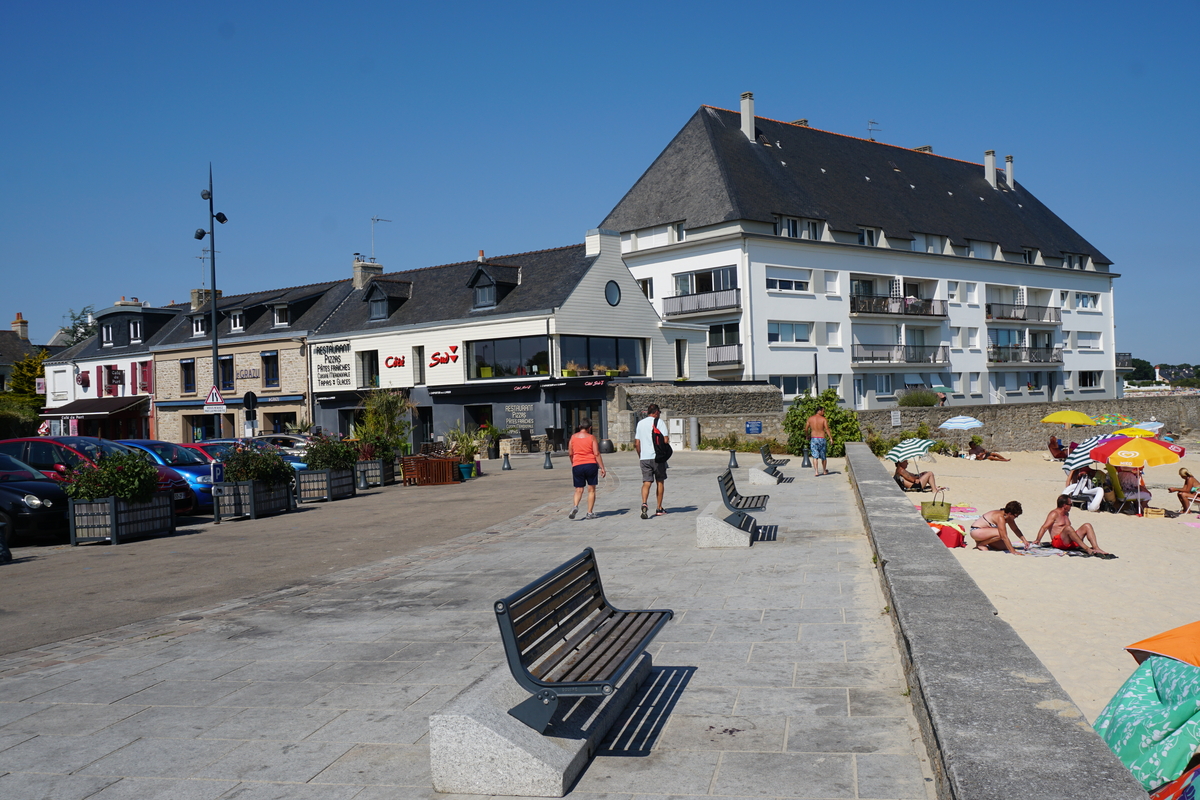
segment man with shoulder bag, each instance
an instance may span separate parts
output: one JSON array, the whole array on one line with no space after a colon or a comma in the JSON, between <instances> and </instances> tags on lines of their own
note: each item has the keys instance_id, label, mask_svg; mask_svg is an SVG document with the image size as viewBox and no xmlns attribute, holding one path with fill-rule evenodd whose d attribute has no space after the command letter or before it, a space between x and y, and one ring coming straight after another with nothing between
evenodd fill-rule
<instances>
[{"instance_id":1,"label":"man with shoulder bag","mask_svg":"<svg viewBox=\"0 0 1200 800\"><path fill-rule=\"evenodd\" d=\"M647 416L640 421L636 428L634 445L639 457L643 482L642 493L641 519L649 519L648 499L651 485L657 483L657 505L655 515L660 516L664 515L663 501L667 467L667 463L673 452L665 434L659 427L660 409L656 404L650 404L647 409Z\"/></svg>"}]
</instances>

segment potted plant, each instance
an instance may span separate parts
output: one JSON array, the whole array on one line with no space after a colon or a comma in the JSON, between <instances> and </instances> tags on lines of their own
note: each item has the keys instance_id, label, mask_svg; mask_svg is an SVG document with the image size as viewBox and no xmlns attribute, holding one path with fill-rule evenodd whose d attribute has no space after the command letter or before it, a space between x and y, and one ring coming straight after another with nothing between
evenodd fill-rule
<instances>
[{"instance_id":1,"label":"potted plant","mask_svg":"<svg viewBox=\"0 0 1200 800\"><path fill-rule=\"evenodd\" d=\"M464 481L471 477L476 455L478 452L480 439L478 430L470 428L463 429L457 421L454 426L446 431L446 438L450 446L451 453L458 459L461 476Z\"/></svg>"},{"instance_id":2,"label":"potted plant","mask_svg":"<svg viewBox=\"0 0 1200 800\"><path fill-rule=\"evenodd\" d=\"M116 546L122 538L174 532L175 524L173 498L168 494L155 492L158 480L157 469L147 460L134 452L103 456L95 464L83 463L66 474L63 488L68 497L68 514L72 545L96 541L109 541Z\"/></svg>"},{"instance_id":3,"label":"potted plant","mask_svg":"<svg viewBox=\"0 0 1200 800\"><path fill-rule=\"evenodd\" d=\"M297 502L312 502L320 500L333 500L355 496L355 466L358 459L358 450L353 444L331 438L325 435L319 435L309 442L305 452L306 469L297 472Z\"/></svg>"},{"instance_id":4,"label":"potted plant","mask_svg":"<svg viewBox=\"0 0 1200 800\"><path fill-rule=\"evenodd\" d=\"M564 377L576 377L580 370L580 365L576 362L570 359L563 367L562 373Z\"/></svg>"},{"instance_id":5,"label":"potted plant","mask_svg":"<svg viewBox=\"0 0 1200 800\"><path fill-rule=\"evenodd\" d=\"M225 481L214 486L214 520L219 523L222 517L248 516L251 520L261 516L286 512L292 509L291 483L294 479L294 470L284 459L279 449L269 445L238 443L225 459Z\"/></svg>"},{"instance_id":6,"label":"potted plant","mask_svg":"<svg viewBox=\"0 0 1200 800\"><path fill-rule=\"evenodd\" d=\"M479 378L493 378L493 368L489 366L481 366L478 368Z\"/></svg>"},{"instance_id":7,"label":"potted plant","mask_svg":"<svg viewBox=\"0 0 1200 800\"><path fill-rule=\"evenodd\" d=\"M481 444L481 449L486 450L488 459L499 459L499 441L502 435L513 432L511 428L499 428L485 423L480 426L479 433L479 437Z\"/></svg>"},{"instance_id":8,"label":"potted plant","mask_svg":"<svg viewBox=\"0 0 1200 800\"><path fill-rule=\"evenodd\" d=\"M411 423L408 418L415 405L400 391L385 391L371 392L364 400L364 412L362 422L354 428L359 444L358 461L355 467L360 486L391 484L395 482L395 456L407 438Z\"/></svg>"},{"instance_id":9,"label":"potted plant","mask_svg":"<svg viewBox=\"0 0 1200 800\"><path fill-rule=\"evenodd\" d=\"M618 372L620 377L627 377L629 373L629 366L623 362L618 365Z\"/></svg>"}]
</instances>

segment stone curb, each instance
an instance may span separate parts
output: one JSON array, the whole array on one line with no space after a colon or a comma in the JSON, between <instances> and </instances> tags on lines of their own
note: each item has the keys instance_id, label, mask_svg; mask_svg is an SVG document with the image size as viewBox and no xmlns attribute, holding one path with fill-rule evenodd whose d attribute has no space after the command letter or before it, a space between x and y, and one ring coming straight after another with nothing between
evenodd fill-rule
<instances>
[{"instance_id":1,"label":"stone curb","mask_svg":"<svg viewBox=\"0 0 1200 800\"><path fill-rule=\"evenodd\" d=\"M1056 800L1071 797L1102 797L1108 800L1145 800L1146 792L1099 737L1053 676L1007 623L1000 619L990 601L918 514L865 444L848 442L845 463L878 565L913 703L931 759L939 798L950 800Z\"/></svg>"}]
</instances>

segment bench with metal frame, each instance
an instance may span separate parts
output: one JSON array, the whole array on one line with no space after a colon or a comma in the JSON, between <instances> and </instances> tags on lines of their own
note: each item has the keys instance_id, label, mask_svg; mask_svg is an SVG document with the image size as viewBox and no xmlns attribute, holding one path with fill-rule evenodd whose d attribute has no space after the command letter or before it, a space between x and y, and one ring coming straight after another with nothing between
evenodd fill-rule
<instances>
[{"instance_id":1,"label":"bench with metal frame","mask_svg":"<svg viewBox=\"0 0 1200 800\"><path fill-rule=\"evenodd\" d=\"M588 549L509 596L497 601L494 607L510 671L517 683L533 695L510 710L509 714L540 733L546 731L562 697L612 696L619 682L637 662L646 647L673 615L670 609L626 611L613 607L605 597L593 549Z\"/></svg>"},{"instance_id":2,"label":"bench with metal frame","mask_svg":"<svg viewBox=\"0 0 1200 800\"><path fill-rule=\"evenodd\" d=\"M769 500L769 495L743 496L738 494L731 469L726 469L717 479L723 503L732 514L726 521L741 529L753 532L757 531L757 524L755 519L747 514L746 511L765 511Z\"/></svg>"},{"instance_id":3,"label":"bench with metal frame","mask_svg":"<svg viewBox=\"0 0 1200 800\"><path fill-rule=\"evenodd\" d=\"M790 463L790 459L776 459L772 457L769 451L769 445L763 445L760 449L760 453L766 469L764 471L768 474L778 477L779 475L778 468L784 466Z\"/></svg>"}]
</instances>

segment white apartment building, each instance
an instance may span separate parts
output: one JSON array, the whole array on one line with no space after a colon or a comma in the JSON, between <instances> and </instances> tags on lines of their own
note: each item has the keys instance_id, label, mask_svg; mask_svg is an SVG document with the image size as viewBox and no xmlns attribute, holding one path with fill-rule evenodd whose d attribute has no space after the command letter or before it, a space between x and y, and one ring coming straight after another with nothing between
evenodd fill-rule
<instances>
[{"instance_id":1,"label":"white apartment building","mask_svg":"<svg viewBox=\"0 0 1200 800\"><path fill-rule=\"evenodd\" d=\"M752 95L745 94L740 113L702 106L601 225L621 233L623 260L664 319L709 326L708 370L718 380L768 380L782 389L786 400L814 389L834 388L857 409L889 407L906 388L945 386L952 405L1117 397L1120 372L1131 369L1129 355L1115 353L1111 261L1014 181L1012 156L1001 170L988 150L983 166L935 155L926 148L911 149L815 130L804 119L790 124L754 116Z\"/></svg>"}]
</instances>

